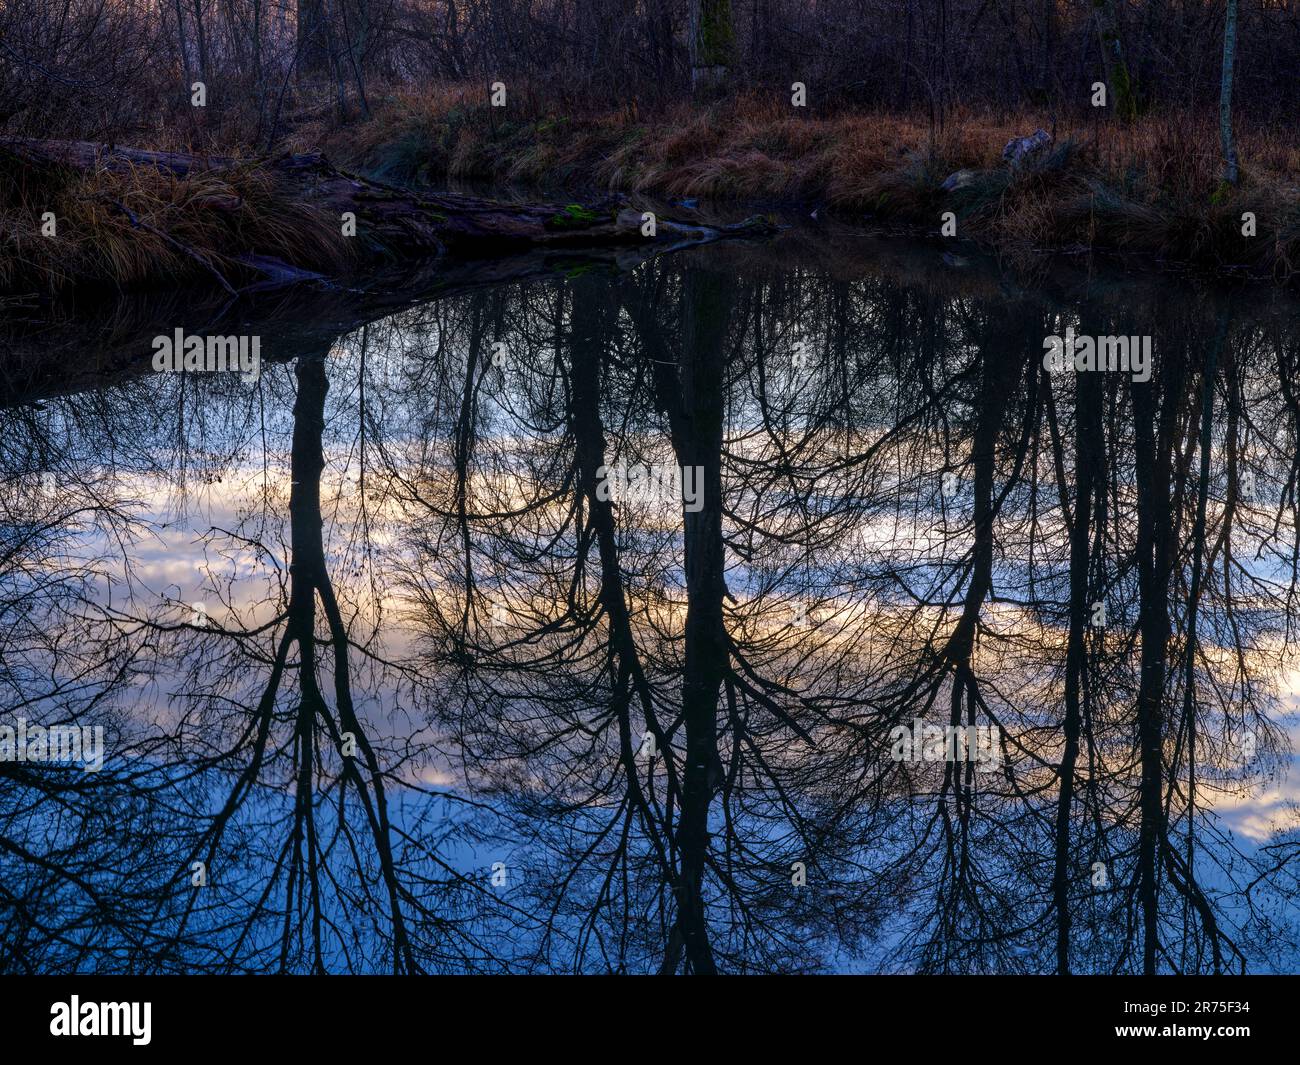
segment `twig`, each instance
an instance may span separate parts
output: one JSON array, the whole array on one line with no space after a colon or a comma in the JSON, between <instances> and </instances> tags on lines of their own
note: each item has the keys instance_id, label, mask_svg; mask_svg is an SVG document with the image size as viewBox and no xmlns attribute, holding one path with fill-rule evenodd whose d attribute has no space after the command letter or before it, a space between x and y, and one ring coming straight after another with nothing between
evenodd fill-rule
<instances>
[{"instance_id":1,"label":"twig","mask_svg":"<svg viewBox=\"0 0 1300 1065\"><path fill-rule=\"evenodd\" d=\"M159 237L185 254L193 258L209 271L230 295L236 295L236 291L227 280L208 259L195 249L190 247L163 231L142 220L131 210L119 201L109 200L107 201L124 214L135 228L141 228Z\"/></svg>"}]
</instances>

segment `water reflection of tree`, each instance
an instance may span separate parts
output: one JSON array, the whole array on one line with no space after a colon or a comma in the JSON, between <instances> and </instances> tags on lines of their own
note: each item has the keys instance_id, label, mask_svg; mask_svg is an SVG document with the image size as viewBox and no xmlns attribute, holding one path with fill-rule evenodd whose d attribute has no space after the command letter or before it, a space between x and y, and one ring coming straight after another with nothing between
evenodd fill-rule
<instances>
[{"instance_id":1,"label":"water reflection of tree","mask_svg":"<svg viewBox=\"0 0 1300 1065\"><path fill-rule=\"evenodd\" d=\"M1039 297L792 270L719 270L717 254L649 263L634 274L485 290L418 306L268 373L254 393L216 386L179 395L153 383L57 399L59 434L25 408L6 416L4 470L85 469L106 454L107 473L64 477L49 522L8 514L0 579L9 626L0 673L7 694L120 727L116 761L98 776L8 765L0 826L8 967L233 969L800 971L853 962L927 971L1201 971L1288 964L1296 881L1294 827L1256 851L1232 838L1214 806L1246 794L1279 768L1279 685L1297 615L1297 339L1286 313L1128 291L1067 301L1079 333L1156 333L1158 372L1147 386L1115 374L1048 375L1041 340L1067 324L1058 304ZM108 602L95 589L132 566L145 526L119 475L147 473L184 501L195 484L259 466L234 525L208 531L218 625L197 625L129 579ZM967 764L893 762L889 729L914 720L999 727L1002 764L990 774ZM704 509L602 498L598 470L618 460L702 467ZM423 632L418 658L390 639L398 620ZM107 530L90 554L69 553L88 520ZM209 864L212 888L189 887L192 860ZM506 866L504 889L480 875L487 858ZM45 835L53 810L63 811L64 838Z\"/></svg>"},{"instance_id":2,"label":"water reflection of tree","mask_svg":"<svg viewBox=\"0 0 1300 1065\"><path fill-rule=\"evenodd\" d=\"M1258 867L1209 810L1214 794L1242 794L1275 766L1276 661L1293 602L1294 501L1243 510L1234 486L1247 453L1261 485L1294 476L1295 406L1258 388L1262 336L1221 312L1117 302L1103 295L1080 306L1080 332L1126 333L1140 320L1161 322L1159 371L1148 386L1112 374L1054 378L1041 367L1042 338L1066 323L1037 300L937 300L877 283L729 280L705 270L653 270L611 289L589 278L523 303L536 337L558 338L559 361L531 349L511 378L474 362L464 377L454 462L425 469L417 493L433 523L422 537L420 588L435 633L433 661L456 661L457 683L442 705L476 780L489 779L537 863L524 876L549 922L534 963L623 968L804 968L854 948L883 927L894 932L896 964L939 971L1229 969L1242 965L1263 913L1240 902ZM597 499L594 471L618 457L704 467L706 509L679 517ZM954 724L995 723L1001 731L1005 767L985 776L968 764L890 762L887 731L918 716ZM817 373L791 373L794 325L814 339ZM1255 563L1232 562L1235 541L1249 542ZM790 883L794 862L810 870L806 890ZM956 497L944 499L942 473L959 475ZM1245 420L1247 372L1259 413ZM660 758L637 759L648 732ZM1226 398L1206 408L1206 379ZM507 618L492 628L493 601Z\"/></svg>"},{"instance_id":3,"label":"water reflection of tree","mask_svg":"<svg viewBox=\"0 0 1300 1065\"><path fill-rule=\"evenodd\" d=\"M464 921L457 902L469 883L437 854L455 829L426 828L427 806L393 821L388 797L393 787L436 803L438 793L419 784L429 753L356 710L357 659L367 693L401 679L401 669L385 661L363 610L340 603L325 555L321 499L328 386L325 352L301 355L291 376L270 374L256 393L225 394L220 383L170 382L131 386L94 412L74 398L58 413L71 441L113 442L119 479L133 467L177 486L173 505L187 505L195 453L212 463L214 453L193 446L214 411L231 454L199 480L209 484L245 471L270 436L285 450L262 458L235 528L208 530L210 615L198 614L131 575L134 552L122 529L140 539L165 533L161 515L133 520L122 499L100 503L95 536L82 527L94 486L59 475L61 507L39 530L50 543L110 540L104 558L61 557L50 545L27 565L33 529L19 524L4 576L28 596L33 572L67 601L46 593L31 628L52 635L7 660L30 667L9 686L45 716L71 687L85 703L75 720L100 723L113 711L122 725L102 773L20 766L22 784L45 791L15 796L5 840L46 837L48 854L7 846L43 907L16 908L12 941L39 958L35 940L70 921L57 908L80 890L71 930L45 947L44 967L103 956L129 968L231 971L422 970L471 968L490 956L471 931L482 924L480 906ZM113 400L122 412L189 410L193 419L163 423L162 438L129 416L121 433ZM53 846L51 823L77 810L85 822L66 845ZM45 470L61 443L33 431L28 442L42 444ZM63 640L77 646L81 673L68 680ZM207 885L194 886L194 863L202 862ZM287 521L275 511L287 493ZM250 423L248 406L265 416Z\"/></svg>"},{"instance_id":4,"label":"water reflection of tree","mask_svg":"<svg viewBox=\"0 0 1300 1065\"><path fill-rule=\"evenodd\" d=\"M108 744L118 743L124 731L113 689L137 673L137 656L125 634L104 623L91 604L94 584L112 561L112 550L87 556L75 550L78 536L97 528L118 544L128 544L140 531L130 512L130 500L118 497L109 479L81 469L68 470L40 411L28 410L0 414L3 481L0 485L0 701L5 725L16 729L20 719L48 726L99 725ZM96 966L148 943L150 931L144 910L157 886L149 861L149 831L157 823L139 791L113 773L86 773L80 766L14 759L13 752L0 765L0 970L37 973L53 967ZM70 618L71 624L50 624L54 617Z\"/></svg>"}]
</instances>

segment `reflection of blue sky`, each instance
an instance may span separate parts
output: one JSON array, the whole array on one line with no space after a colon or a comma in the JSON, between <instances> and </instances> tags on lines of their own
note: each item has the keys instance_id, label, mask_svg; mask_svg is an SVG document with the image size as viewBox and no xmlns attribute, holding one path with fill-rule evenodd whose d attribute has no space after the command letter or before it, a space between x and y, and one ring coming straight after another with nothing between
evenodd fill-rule
<instances>
[{"instance_id":1,"label":"reflection of blue sky","mask_svg":"<svg viewBox=\"0 0 1300 1065\"><path fill-rule=\"evenodd\" d=\"M120 475L122 496L158 501L139 515L147 521L150 534L139 537L131 549L131 581L141 600L160 606L170 600L168 619L186 620L192 603L203 602L215 625L249 627L269 619L281 605L274 583L275 567L257 559L254 550L222 535L218 530L238 530L253 500L263 500L267 483L260 463L225 470L221 482L176 496L167 479L140 474ZM1281 721L1292 747L1279 775L1243 795L1219 794L1214 797L1214 809L1234 835L1255 845L1295 823L1287 804L1300 802L1300 681L1300 672L1290 674L1289 716ZM368 595L366 583L349 579L355 546L349 483L340 486L336 472L345 466L346 455L332 454L322 484L322 509L327 515L325 533L331 568L341 593L354 601ZM353 692L369 723L381 737L410 739L420 731L407 714L393 716L393 693L381 685ZM403 600L386 584L385 617L381 639L386 655L400 660L414 648L419 634L402 612ZM263 538L284 566L287 540L288 467L270 472L270 521L265 524ZM450 766L441 763L412 766L416 779L425 786L457 788L461 780ZM402 548L390 529L376 523L377 566ZM960 550L964 545L920 530L907 548L922 553L927 545ZM899 542L897 525L862 531L860 543ZM170 694L165 678L148 700L165 706ZM119 586L126 574L115 574L112 581ZM86 552L93 555L97 545L86 544ZM107 594L107 585L100 587L101 602Z\"/></svg>"},{"instance_id":2,"label":"reflection of blue sky","mask_svg":"<svg viewBox=\"0 0 1300 1065\"><path fill-rule=\"evenodd\" d=\"M244 446L214 467L221 480L195 473L112 471L119 497L144 500L148 532L131 545L130 579L142 605L166 609L168 619L185 620L193 603L204 603L214 624L252 628L280 607L275 568L226 532L259 537L283 567L287 562L288 447L291 433L287 399L269 402L262 435L246 434ZM389 498L372 517L368 545L376 557L362 562L357 511L356 388L357 336L341 340L332 359L326 433L327 467L321 484L327 557L341 596L362 607L371 594L366 578L404 550L398 530L407 519ZM856 557L907 562L912 583L920 587L940 573L939 562L955 558L970 548L970 528L956 499L950 516L940 514L937 484L916 486L918 510L864 517L839 540L844 551ZM1300 773L1293 753L1282 776L1243 796L1217 795L1216 807L1237 835L1259 842L1288 817L1286 803L1300 799ZM528 430L513 402L509 375L503 392L485 389L483 402L493 413L482 433L492 439L507 469L528 476ZM410 653L418 634L403 615L404 602L391 582L382 579L384 623L380 634L386 653L399 659ZM417 442L411 434L410 397L389 401L379 392L370 401L393 405L395 433L384 437L392 458ZM392 693L381 687L355 693L381 730L394 707ZM633 436L624 440L642 460L666 461L672 456L665 441ZM641 526L667 528L671 517L664 506L649 505L624 513L624 519ZM760 578L741 566L728 569L729 591L743 598ZM1013 588L1024 578L1020 565L1007 556L999 561L996 584ZM831 507L837 494L854 488L825 477L813 505ZM424 768L426 783L449 784L454 778L446 768ZM1300 748L1300 724L1294 713L1285 723L1294 751ZM774 515L779 501L763 500L763 511ZM381 473L367 469L369 484L383 483ZM758 457L737 444L732 456ZM1013 495L1005 515L1012 519L1017 501ZM1061 535L1044 522L1040 535ZM1300 692L1300 674L1296 674L1291 693ZM830 581L833 560L822 558ZM126 574L113 575L118 589ZM990 618L1001 607L989 604ZM93 554L103 543L84 548Z\"/></svg>"}]
</instances>

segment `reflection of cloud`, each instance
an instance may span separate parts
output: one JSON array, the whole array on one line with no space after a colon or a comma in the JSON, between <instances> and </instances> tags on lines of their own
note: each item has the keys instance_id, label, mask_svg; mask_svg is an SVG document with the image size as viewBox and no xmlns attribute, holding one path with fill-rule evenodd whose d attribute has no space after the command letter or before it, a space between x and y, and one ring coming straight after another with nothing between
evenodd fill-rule
<instances>
[{"instance_id":1,"label":"reflection of cloud","mask_svg":"<svg viewBox=\"0 0 1300 1065\"><path fill-rule=\"evenodd\" d=\"M64 556L49 563L60 568L85 559L94 575L90 599L111 617L149 619L165 626L195 624L199 607L215 630L250 631L271 623L285 611L289 579L291 474L287 454L265 462L260 453L201 477L193 491L189 474L111 468L112 496L133 502L129 512L136 523L130 541L117 541L111 527L89 523L79 527ZM355 456L339 446L328 450L320 491L327 565L345 620L358 644L400 663L409 659L415 636L401 621L405 602L385 574L404 541L399 536L391 487L377 471L367 470L365 524L356 476L346 473ZM227 668L234 643L217 631L210 636L183 634L179 644L163 642L164 654L178 653L176 660L149 678L125 677L132 716L139 722L171 722L194 701L182 695L192 683L190 667L204 668L203 655L211 654L218 670ZM393 714L399 700L397 689L356 655L352 664L355 705L373 739L399 739L410 730L403 716ZM266 678L255 669L239 676L233 698L255 698ZM439 787L452 779L442 774L425 782Z\"/></svg>"},{"instance_id":2,"label":"reflection of cloud","mask_svg":"<svg viewBox=\"0 0 1300 1065\"><path fill-rule=\"evenodd\" d=\"M1277 832L1293 830L1300 826L1296 808L1300 806L1300 671L1292 671L1288 677L1287 714L1275 722L1283 731L1291 752L1281 766L1279 778L1243 795L1226 795L1217 797L1213 805L1216 812L1233 832L1262 844Z\"/></svg>"},{"instance_id":3,"label":"reflection of cloud","mask_svg":"<svg viewBox=\"0 0 1300 1065\"><path fill-rule=\"evenodd\" d=\"M428 767L420 771L417 775L418 783L428 787L451 788L459 783L459 778L452 772L432 767Z\"/></svg>"},{"instance_id":4,"label":"reflection of cloud","mask_svg":"<svg viewBox=\"0 0 1300 1065\"><path fill-rule=\"evenodd\" d=\"M1264 842L1275 833L1296 827L1296 816L1292 804L1300 803L1300 772L1297 768L1298 758L1293 755L1287 762L1282 783L1269 785L1243 796L1220 796L1214 804L1215 813L1236 833L1258 842Z\"/></svg>"}]
</instances>

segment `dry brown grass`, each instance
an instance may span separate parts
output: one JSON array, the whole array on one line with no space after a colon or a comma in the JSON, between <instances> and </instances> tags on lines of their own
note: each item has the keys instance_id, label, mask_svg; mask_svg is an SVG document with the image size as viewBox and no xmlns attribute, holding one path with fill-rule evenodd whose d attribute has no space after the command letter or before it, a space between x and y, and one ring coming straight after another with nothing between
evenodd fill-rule
<instances>
[{"instance_id":1,"label":"dry brown grass","mask_svg":"<svg viewBox=\"0 0 1300 1065\"><path fill-rule=\"evenodd\" d=\"M1300 147L1289 130L1247 129L1238 132L1244 179L1237 189L1220 188L1217 126L1212 118L1175 114L1147 114L1132 128L1101 121L1057 126L1055 147L1013 174L1001 161L1008 140L1052 125L1048 115L1031 111L1014 115L959 109L935 130L924 117L849 114L818 118L777 101L742 98L704 108L687 106L652 121L639 122L624 114L548 117L541 108L525 119L487 107L480 92L453 86L390 97L369 123L343 130L300 130L300 148L319 143L330 153L392 180L433 180L447 176L565 188L594 187L675 197L824 203L846 214L907 223L935 232L946 209L958 214L958 235L1013 249L1105 246L1218 265L1247 265L1289 279L1300 251ZM942 191L943 180L958 170L974 171L972 180L957 194ZM1257 236L1247 239L1241 232L1243 211L1256 213Z\"/></svg>"},{"instance_id":2,"label":"dry brown grass","mask_svg":"<svg viewBox=\"0 0 1300 1065\"><path fill-rule=\"evenodd\" d=\"M293 266L317 271L336 270L346 264L352 251L335 218L290 195L269 171L253 163L226 170L198 172L182 179L147 166L118 170L102 169L84 173L53 166L34 166L10 156L0 156L0 233L0 291L34 288L52 292L77 284L99 284L123 287L172 284L220 275L235 282L255 276L238 259L253 254L277 258ZM53 237L42 234L42 214L53 212L58 228Z\"/></svg>"}]
</instances>

